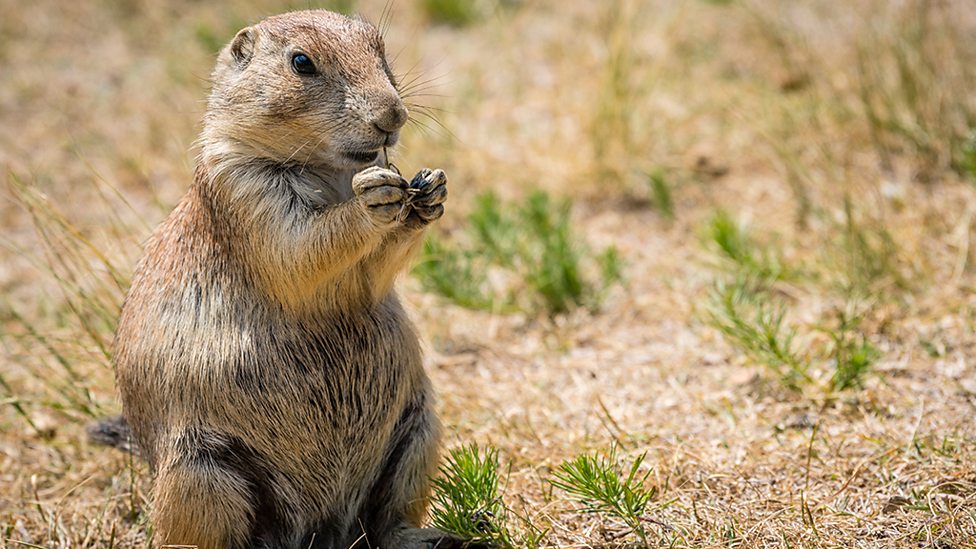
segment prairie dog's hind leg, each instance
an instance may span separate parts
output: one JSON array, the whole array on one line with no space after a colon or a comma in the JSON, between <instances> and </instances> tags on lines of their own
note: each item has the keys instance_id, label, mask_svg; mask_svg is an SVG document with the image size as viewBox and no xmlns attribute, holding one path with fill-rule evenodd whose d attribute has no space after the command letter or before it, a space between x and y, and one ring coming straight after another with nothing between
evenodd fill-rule
<instances>
[{"instance_id":1,"label":"prairie dog's hind leg","mask_svg":"<svg viewBox=\"0 0 976 549\"><path fill-rule=\"evenodd\" d=\"M268 468L252 449L237 438L199 430L190 430L180 437L171 449L170 457L160 467L154 479L151 510L154 525L153 546L158 548L173 545L196 546L200 549L246 549L265 546L283 526L266 472Z\"/></svg>"},{"instance_id":2,"label":"prairie dog's hind leg","mask_svg":"<svg viewBox=\"0 0 976 549\"><path fill-rule=\"evenodd\" d=\"M440 434L439 422L433 412L429 396L421 393L413 402L405 407L395 427L387 449L382 467L360 513L360 522L365 528L365 535L356 548L408 549L434 547L448 547L447 540L452 538L437 530L419 528L426 512L429 495L429 479L436 469Z\"/></svg>"}]
</instances>

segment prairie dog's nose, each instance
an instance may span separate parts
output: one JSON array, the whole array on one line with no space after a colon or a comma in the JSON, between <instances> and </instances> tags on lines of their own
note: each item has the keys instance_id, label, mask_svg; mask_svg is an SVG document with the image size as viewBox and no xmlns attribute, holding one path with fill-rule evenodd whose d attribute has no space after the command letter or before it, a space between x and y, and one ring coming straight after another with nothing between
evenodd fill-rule
<instances>
[{"instance_id":1,"label":"prairie dog's nose","mask_svg":"<svg viewBox=\"0 0 976 549\"><path fill-rule=\"evenodd\" d=\"M371 121L374 126L382 132L387 133L393 133L400 129L406 122L408 118L408 112L404 105L399 100L395 100L378 108Z\"/></svg>"}]
</instances>

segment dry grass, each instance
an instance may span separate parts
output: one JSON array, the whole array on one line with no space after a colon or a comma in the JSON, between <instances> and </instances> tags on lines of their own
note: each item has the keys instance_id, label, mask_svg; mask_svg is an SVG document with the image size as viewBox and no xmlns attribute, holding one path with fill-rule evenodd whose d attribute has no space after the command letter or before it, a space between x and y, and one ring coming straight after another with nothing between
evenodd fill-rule
<instances>
[{"instance_id":1,"label":"dry grass","mask_svg":"<svg viewBox=\"0 0 976 549\"><path fill-rule=\"evenodd\" d=\"M595 249L615 246L623 262L624 283L611 289L599 311L580 309L554 317L466 310L422 290L417 278L405 276L401 288L427 341L429 370L439 393L450 448L474 442L495 447L505 472L501 488L515 528L526 519L547 532L542 546L605 547L638 541L623 521L587 512L550 482L560 465L582 453L605 455L613 443L622 470L646 453L636 477L654 494L643 509L647 545L687 547L976 547L976 280L972 258L976 191L969 166L976 115L976 14L964 0L739 1L485 2L451 25L431 24L437 2L397 2L387 40L397 68L428 80L412 100L435 107L442 126L419 114L395 161L407 172L428 164L448 171L453 191L443 229L460 229L478 194L490 189L506 201L523 199L534 187L575 200L573 229ZM178 198L190 179L192 150L214 51L244 23L307 2L73 2L0 0L0 163L4 176L0 266L0 547L138 547L145 541L147 470L124 455L86 443L84 425L118 408L106 350L115 314L141 241ZM708 299L716 284L757 276L754 265L728 260L709 239L709 224L719 209L748 228L754 263L773 257L786 276L765 277L758 294L782 307L784 325L798 328L790 346L811 377L790 390L709 323ZM843 391L831 383L837 345L867 341L876 352L867 373ZM859 318L848 339L836 339L837 314L854 302ZM378 19L384 0L363 0L355 9Z\"/></svg>"}]
</instances>

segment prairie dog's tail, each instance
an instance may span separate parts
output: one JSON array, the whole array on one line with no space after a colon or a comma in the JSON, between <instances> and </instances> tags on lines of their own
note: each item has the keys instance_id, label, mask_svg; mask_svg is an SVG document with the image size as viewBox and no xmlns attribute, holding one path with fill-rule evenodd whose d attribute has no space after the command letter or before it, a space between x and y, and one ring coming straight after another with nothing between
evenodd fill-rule
<instances>
[{"instance_id":1,"label":"prairie dog's tail","mask_svg":"<svg viewBox=\"0 0 976 549\"><path fill-rule=\"evenodd\" d=\"M138 455L142 455L132 436L131 431L124 417L120 415L102 419L88 426L87 431L90 440L97 444L109 446Z\"/></svg>"}]
</instances>

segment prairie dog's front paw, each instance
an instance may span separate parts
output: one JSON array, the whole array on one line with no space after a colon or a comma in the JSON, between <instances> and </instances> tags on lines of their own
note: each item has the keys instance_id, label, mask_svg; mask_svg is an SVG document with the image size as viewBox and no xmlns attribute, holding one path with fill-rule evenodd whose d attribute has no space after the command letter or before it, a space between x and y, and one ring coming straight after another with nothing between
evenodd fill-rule
<instances>
[{"instance_id":1,"label":"prairie dog's front paw","mask_svg":"<svg viewBox=\"0 0 976 549\"><path fill-rule=\"evenodd\" d=\"M413 179L408 190L411 195L409 199L411 206L419 219L425 224L440 218L444 212L444 203L447 196L447 177L443 170L439 169L434 170L423 169Z\"/></svg>"},{"instance_id":2,"label":"prairie dog's front paw","mask_svg":"<svg viewBox=\"0 0 976 549\"><path fill-rule=\"evenodd\" d=\"M391 225L396 221L406 207L408 183L405 179L391 170L374 166L355 174L352 179L352 189L357 198L378 225Z\"/></svg>"}]
</instances>

